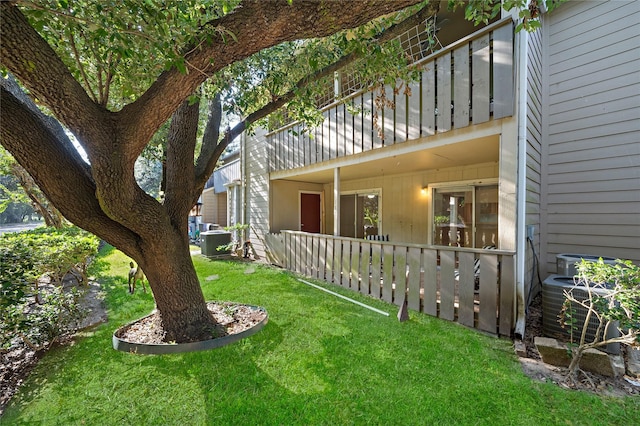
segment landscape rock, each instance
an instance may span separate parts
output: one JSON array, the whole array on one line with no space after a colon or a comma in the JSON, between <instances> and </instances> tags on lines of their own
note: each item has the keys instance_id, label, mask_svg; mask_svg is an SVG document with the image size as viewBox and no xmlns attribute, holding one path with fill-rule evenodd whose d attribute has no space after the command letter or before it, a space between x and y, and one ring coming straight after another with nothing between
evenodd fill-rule
<instances>
[{"instance_id":1,"label":"landscape rock","mask_svg":"<svg viewBox=\"0 0 640 426\"><path fill-rule=\"evenodd\" d=\"M615 375L614 377L621 377L625 375L625 363L624 359L622 355L610 355L611 364L613 369L614 369Z\"/></svg>"},{"instance_id":2,"label":"landscape rock","mask_svg":"<svg viewBox=\"0 0 640 426\"><path fill-rule=\"evenodd\" d=\"M519 340L515 340L514 343L514 349L516 353L516 355L522 358L527 357L527 350L526 345L523 341Z\"/></svg>"},{"instance_id":3,"label":"landscape rock","mask_svg":"<svg viewBox=\"0 0 640 426\"><path fill-rule=\"evenodd\" d=\"M619 377L625 374L624 363L620 356L612 357L605 353L596 349L586 349L583 353L580 364L580 368L587 371L609 377ZM535 344L544 363L565 368L570 365L571 359L566 344L558 342L556 339L543 337L535 337Z\"/></svg>"},{"instance_id":4,"label":"landscape rock","mask_svg":"<svg viewBox=\"0 0 640 426\"><path fill-rule=\"evenodd\" d=\"M609 377L617 377L618 375L612 364L610 357L605 353L595 349L586 349L583 353L582 358L580 361L580 368L587 371Z\"/></svg>"},{"instance_id":5,"label":"landscape rock","mask_svg":"<svg viewBox=\"0 0 640 426\"><path fill-rule=\"evenodd\" d=\"M634 376L640 379L640 348L636 348L628 347L627 352L628 359L627 360L627 372L630 376Z\"/></svg>"},{"instance_id":6,"label":"landscape rock","mask_svg":"<svg viewBox=\"0 0 640 426\"><path fill-rule=\"evenodd\" d=\"M570 359L566 345L560 345L556 339L537 336L535 339L535 345L543 361L544 362L551 365L563 367L568 367L570 364Z\"/></svg>"}]
</instances>

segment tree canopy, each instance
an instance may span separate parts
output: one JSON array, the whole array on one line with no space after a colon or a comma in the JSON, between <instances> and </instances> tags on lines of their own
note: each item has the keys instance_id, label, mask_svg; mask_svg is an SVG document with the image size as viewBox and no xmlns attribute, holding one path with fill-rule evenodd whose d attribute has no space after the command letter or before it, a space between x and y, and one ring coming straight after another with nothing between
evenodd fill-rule
<instances>
[{"instance_id":1,"label":"tree canopy","mask_svg":"<svg viewBox=\"0 0 640 426\"><path fill-rule=\"evenodd\" d=\"M441 2L422 0L355 0L347 3L330 0L219 0L214 2L137 0L9 0L0 2L0 48L2 67L18 79L0 79L2 114L0 133L2 143L67 219L121 249L144 269L155 297L167 341L188 341L211 335L215 324L209 315L189 256L187 217L226 146L249 125L288 104L288 111L313 121L315 93L337 69L358 58L366 57L367 66L357 67L364 82L385 78L381 71L404 70L402 57L392 43L380 43L393 35L392 29L411 24L412 17L423 19L436 11ZM166 187L163 200L157 200L140 187L134 175L136 161L162 126L168 127L163 137ZM500 12L500 0L466 2L468 18L480 22ZM243 120L221 136L222 109L236 113ZM78 153L66 132L71 132L87 154L88 164ZM508 2L531 16L524 0ZM201 108L206 117L200 124ZM449 3L466 4L458 0Z\"/></svg>"},{"instance_id":2,"label":"tree canopy","mask_svg":"<svg viewBox=\"0 0 640 426\"><path fill-rule=\"evenodd\" d=\"M198 91L203 82L211 79L213 92L225 82L225 69L259 52L284 44L299 48L299 40L324 37L366 24L371 20L415 4L418 0L379 0L350 2L350 13L344 13L338 1L222 1L203 8L196 2L109 2L86 0L82 1L8 2L0 3L2 65L16 77L29 94L29 98L10 80L2 79L2 143L31 174L40 188L70 221L108 241L133 258L146 271L168 341L187 341L211 335L215 324L208 313L188 251L187 217L223 149L219 140L220 104L213 102L200 153L196 153L199 110ZM134 177L135 161L157 131L170 117L166 153L166 193L161 203L141 189ZM88 156L88 164L82 159L58 122L75 135Z\"/></svg>"}]
</instances>

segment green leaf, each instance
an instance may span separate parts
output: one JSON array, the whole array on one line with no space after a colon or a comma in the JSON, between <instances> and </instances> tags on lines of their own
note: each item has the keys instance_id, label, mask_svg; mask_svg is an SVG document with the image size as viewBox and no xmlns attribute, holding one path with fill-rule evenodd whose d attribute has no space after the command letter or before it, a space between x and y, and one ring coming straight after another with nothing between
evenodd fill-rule
<instances>
[{"instance_id":1,"label":"green leaf","mask_svg":"<svg viewBox=\"0 0 640 426\"><path fill-rule=\"evenodd\" d=\"M183 74L187 74L187 69L186 64L184 58L178 58L173 64L178 70L179 72Z\"/></svg>"}]
</instances>

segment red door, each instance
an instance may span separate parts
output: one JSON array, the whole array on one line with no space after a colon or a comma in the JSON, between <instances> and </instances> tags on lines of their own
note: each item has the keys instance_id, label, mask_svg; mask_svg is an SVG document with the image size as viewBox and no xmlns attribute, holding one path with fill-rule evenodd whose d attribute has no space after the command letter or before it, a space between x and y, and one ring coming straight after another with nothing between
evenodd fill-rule
<instances>
[{"instance_id":1,"label":"red door","mask_svg":"<svg viewBox=\"0 0 640 426\"><path fill-rule=\"evenodd\" d=\"M320 194L306 193L301 193L300 212L300 230L304 232L315 233L321 233L321 217Z\"/></svg>"}]
</instances>

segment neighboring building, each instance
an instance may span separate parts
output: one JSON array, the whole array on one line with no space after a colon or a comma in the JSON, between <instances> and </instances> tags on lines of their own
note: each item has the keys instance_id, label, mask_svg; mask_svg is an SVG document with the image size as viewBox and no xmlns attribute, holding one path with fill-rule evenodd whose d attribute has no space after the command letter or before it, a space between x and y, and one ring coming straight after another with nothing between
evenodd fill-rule
<instances>
[{"instance_id":1,"label":"neighboring building","mask_svg":"<svg viewBox=\"0 0 640 426\"><path fill-rule=\"evenodd\" d=\"M555 257L561 253L577 253L628 259L640 264L640 57L640 1L597 1L567 2L550 14L542 15L542 28L534 33L514 32L515 20L508 14L482 27L471 27L460 12L447 12L445 0L437 17L401 39L422 69L421 80L410 84L410 91L386 87L386 96L395 103L395 108L377 108L373 92L344 93L348 103L333 103L324 108L325 123L305 134L298 122L271 132L242 137L239 184L236 190L241 222L251 224L251 239L257 252L294 270L400 304L407 297L411 308L504 335L523 333L526 304L538 287L534 272L539 267L542 278L555 271ZM436 35L435 42L426 48L420 34ZM288 250L276 256L268 241ZM208 211L208 199L203 193L203 211ZM289 230L295 231L275 239L271 236Z\"/></svg>"},{"instance_id":2,"label":"neighboring building","mask_svg":"<svg viewBox=\"0 0 640 426\"><path fill-rule=\"evenodd\" d=\"M216 168L214 172L205 185L201 198L202 204L202 218L201 220L203 224L215 224L221 227L229 226L240 222L240 214L241 208L239 202L241 198L239 194L239 185L241 174L241 166L239 156L239 152L235 151L221 158L223 164Z\"/></svg>"}]
</instances>

